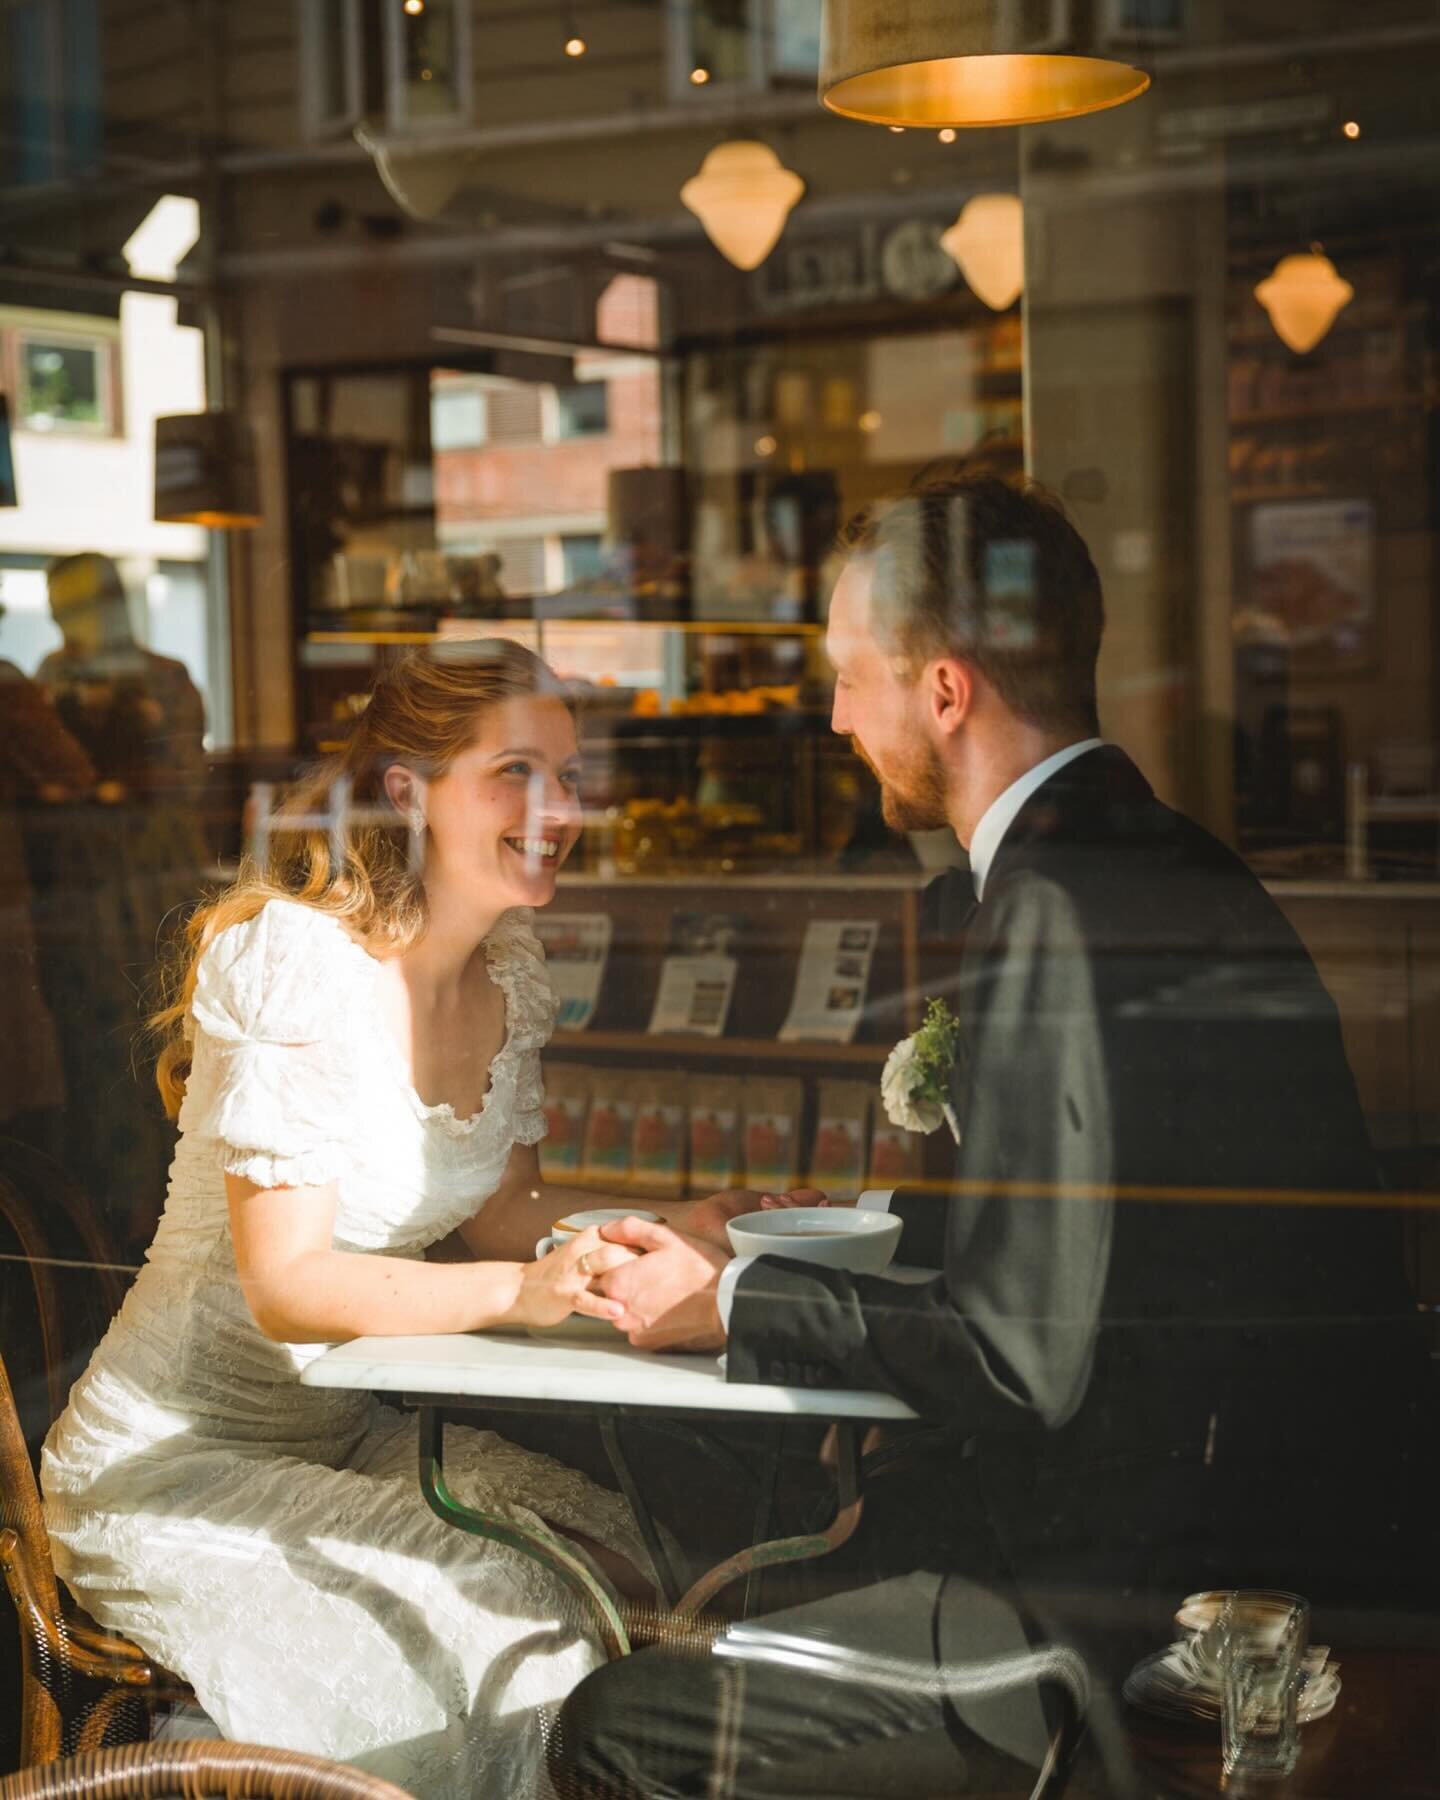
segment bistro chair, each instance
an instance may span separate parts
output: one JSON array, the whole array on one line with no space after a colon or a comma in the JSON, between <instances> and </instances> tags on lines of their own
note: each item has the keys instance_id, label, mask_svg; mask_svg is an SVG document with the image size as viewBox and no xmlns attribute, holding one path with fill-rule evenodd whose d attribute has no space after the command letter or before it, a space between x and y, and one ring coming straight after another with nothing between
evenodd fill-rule
<instances>
[{"instance_id":1,"label":"bistro chair","mask_svg":"<svg viewBox=\"0 0 1440 1800\"><path fill-rule=\"evenodd\" d=\"M194 1702L186 1685L152 1664L135 1644L102 1629L61 1596L35 1472L5 1360L0 1355L0 1569L17 1616L20 1647L20 1764L22 1769L51 1762L67 1751L96 1749L111 1731L147 1735L155 1706ZM47 1159L13 1159L8 1142L0 1152L0 1220L21 1250L33 1287L37 1330L52 1417L64 1398L59 1384L65 1363L61 1312L50 1239L38 1214L12 1176L18 1160L33 1174ZM74 1219L110 1283L118 1283L118 1270L100 1242L98 1224ZM71 1197L56 1190L56 1207L67 1211Z\"/></svg>"},{"instance_id":2,"label":"bistro chair","mask_svg":"<svg viewBox=\"0 0 1440 1800\"><path fill-rule=\"evenodd\" d=\"M193 1740L169 1744L133 1744L86 1752L0 1780L0 1800L148 1800L152 1797L182 1795L191 1800L207 1796L253 1800L409 1800L402 1788L348 1766L303 1753L232 1742Z\"/></svg>"}]
</instances>

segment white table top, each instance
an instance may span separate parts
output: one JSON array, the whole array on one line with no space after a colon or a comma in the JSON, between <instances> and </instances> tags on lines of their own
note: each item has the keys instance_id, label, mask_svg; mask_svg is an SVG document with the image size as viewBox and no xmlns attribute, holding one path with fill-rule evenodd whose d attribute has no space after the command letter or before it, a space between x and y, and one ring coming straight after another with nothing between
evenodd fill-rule
<instances>
[{"instance_id":1,"label":"white table top","mask_svg":"<svg viewBox=\"0 0 1440 1800\"><path fill-rule=\"evenodd\" d=\"M331 1348L304 1368L300 1380L307 1386L399 1392L420 1396L598 1403L662 1409L844 1419L913 1419L919 1415L897 1397L881 1392L727 1382L714 1354L658 1354L634 1349L605 1325L583 1336L488 1332L475 1334L361 1338Z\"/></svg>"}]
</instances>

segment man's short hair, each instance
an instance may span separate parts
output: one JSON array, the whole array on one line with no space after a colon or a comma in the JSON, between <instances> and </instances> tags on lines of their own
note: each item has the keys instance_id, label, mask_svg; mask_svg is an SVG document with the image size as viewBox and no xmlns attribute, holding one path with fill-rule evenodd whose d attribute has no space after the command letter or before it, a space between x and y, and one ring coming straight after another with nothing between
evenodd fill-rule
<instances>
[{"instance_id":1,"label":"man's short hair","mask_svg":"<svg viewBox=\"0 0 1440 1800\"><path fill-rule=\"evenodd\" d=\"M978 468L922 480L902 495L874 502L852 518L839 536L844 555L872 559L871 627L880 644L916 669L936 657L953 656L973 664L1015 714L1040 730L1097 734L1096 665L1105 618L1100 580L1088 549L1058 500L1034 482Z\"/></svg>"}]
</instances>

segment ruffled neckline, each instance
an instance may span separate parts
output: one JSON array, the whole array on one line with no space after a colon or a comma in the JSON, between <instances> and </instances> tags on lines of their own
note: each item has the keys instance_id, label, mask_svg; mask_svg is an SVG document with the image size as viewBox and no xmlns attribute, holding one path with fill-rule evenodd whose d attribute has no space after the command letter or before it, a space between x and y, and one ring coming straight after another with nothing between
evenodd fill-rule
<instances>
[{"instance_id":1,"label":"ruffled neckline","mask_svg":"<svg viewBox=\"0 0 1440 1800\"><path fill-rule=\"evenodd\" d=\"M477 1111L463 1117L457 1114L451 1102L426 1103L418 1093L412 1081L401 1050L380 1007L376 977L381 961L346 933L346 940L370 967L376 1026L381 1031L397 1082L418 1120L437 1125L450 1136L470 1136L484 1121L496 1092L496 1073L513 1059L516 1052L520 1005L516 994L521 976L521 934L528 926L529 908L507 910L482 942L488 973L505 998L505 1028L502 1043L491 1062L489 1084Z\"/></svg>"}]
</instances>

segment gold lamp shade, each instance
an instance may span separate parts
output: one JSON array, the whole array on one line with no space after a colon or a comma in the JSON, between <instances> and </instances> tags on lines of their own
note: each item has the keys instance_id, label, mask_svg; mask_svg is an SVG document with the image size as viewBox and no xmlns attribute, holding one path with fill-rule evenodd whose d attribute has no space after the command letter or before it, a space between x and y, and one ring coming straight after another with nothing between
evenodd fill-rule
<instances>
[{"instance_id":1,"label":"gold lamp shade","mask_svg":"<svg viewBox=\"0 0 1440 1800\"><path fill-rule=\"evenodd\" d=\"M716 146L704 158L700 171L683 184L679 198L699 219L712 244L736 267L752 271L769 255L781 235L790 211L806 190L802 177L782 165L774 150L759 140L735 139Z\"/></svg>"},{"instance_id":2,"label":"gold lamp shade","mask_svg":"<svg viewBox=\"0 0 1440 1800\"><path fill-rule=\"evenodd\" d=\"M1255 286L1256 297L1265 308L1277 334L1290 350L1305 355L1326 336L1340 310L1353 298L1355 288L1338 273L1330 259L1315 249L1308 253L1291 255L1280 259L1271 275Z\"/></svg>"},{"instance_id":3,"label":"gold lamp shade","mask_svg":"<svg viewBox=\"0 0 1440 1800\"><path fill-rule=\"evenodd\" d=\"M1098 40L1096 26L1101 0L1077 0L1068 11L1074 22L1060 33L1026 37L1024 22L1030 8L1003 5L1003 0L825 0L819 90L822 105L846 117L897 127L987 127L1037 123L1104 110L1136 98L1151 85L1148 73L1110 53L1119 46Z\"/></svg>"},{"instance_id":4,"label":"gold lamp shade","mask_svg":"<svg viewBox=\"0 0 1440 1800\"><path fill-rule=\"evenodd\" d=\"M220 530L260 525L257 460L252 428L233 414L218 410L209 413L159 416L155 421L155 517L158 522L192 523Z\"/></svg>"}]
</instances>

